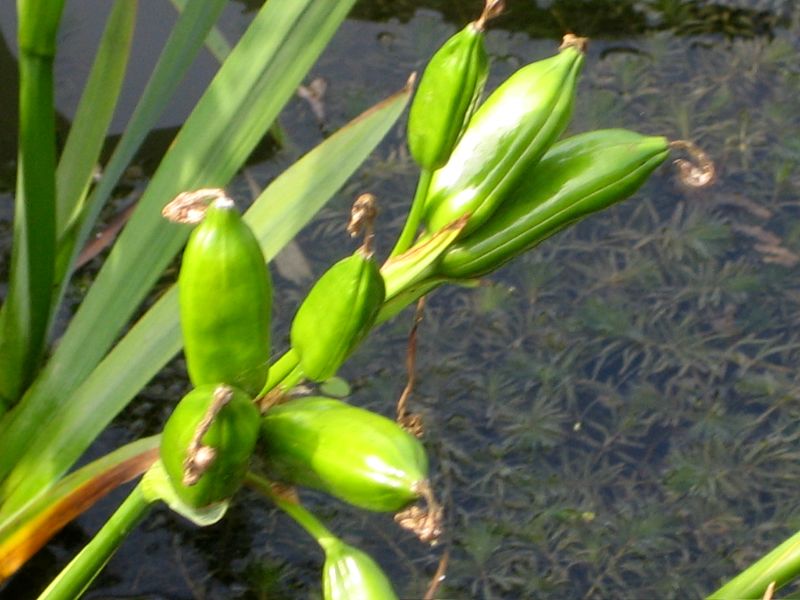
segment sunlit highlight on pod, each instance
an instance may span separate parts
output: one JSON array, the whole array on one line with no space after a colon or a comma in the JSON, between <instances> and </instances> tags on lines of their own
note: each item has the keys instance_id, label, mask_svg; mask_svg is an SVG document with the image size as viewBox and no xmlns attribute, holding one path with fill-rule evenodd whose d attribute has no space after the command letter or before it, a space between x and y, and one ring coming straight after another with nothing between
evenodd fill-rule
<instances>
[{"instance_id":1,"label":"sunlit highlight on pod","mask_svg":"<svg viewBox=\"0 0 800 600\"><path fill-rule=\"evenodd\" d=\"M319 397L295 399L270 409L262 418L261 434L268 468L275 479L324 491L356 506L375 511L398 511L418 499L427 482L428 462L424 449L419 441L390 419L363 409L351 406L341 401Z\"/></svg>"},{"instance_id":2,"label":"sunlit highlight on pod","mask_svg":"<svg viewBox=\"0 0 800 600\"><path fill-rule=\"evenodd\" d=\"M323 570L323 592L325 600L397 600L396 595L389 580L375 561L364 552L337 539L324 542L326 558Z\"/></svg>"},{"instance_id":3,"label":"sunlit highlight on pod","mask_svg":"<svg viewBox=\"0 0 800 600\"><path fill-rule=\"evenodd\" d=\"M634 193L669 155L669 142L664 137L648 136L621 129L591 131L568 138L554 145L538 164L525 173L518 185L510 191L499 209L476 231L453 244L444 254L437 268L437 275L455 278L472 278L484 275L588 214L602 210Z\"/></svg>"},{"instance_id":4,"label":"sunlit highlight on pod","mask_svg":"<svg viewBox=\"0 0 800 600\"><path fill-rule=\"evenodd\" d=\"M565 128L571 116L578 76L582 66L584 39L570 37L557 55L523 67L503 83L477 110L446 164L433 175L424 209L424 221L429 232L438 230L465 214L471 217L461 235L466 236L490 217L522 174L536 163Z\"/></svg>"}]
</instances>

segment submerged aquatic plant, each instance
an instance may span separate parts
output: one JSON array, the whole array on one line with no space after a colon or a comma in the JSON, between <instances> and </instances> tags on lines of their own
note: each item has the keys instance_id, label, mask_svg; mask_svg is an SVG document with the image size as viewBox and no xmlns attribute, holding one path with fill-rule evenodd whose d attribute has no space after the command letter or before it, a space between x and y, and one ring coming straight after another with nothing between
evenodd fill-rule
<instances>
[{"instance_id":1,"label":"submerged aquatic plant","mask_svg":"<svg viewBox=\"0 0 800 600\"><path fill-rule=\"evenodd\" d=\"M431 302L417 363L421 371L414 408L422 412L428 449L436 463L434 487L443 491L448 517L450 569L441 595L519 597L556 594L578 597L625 595L664 597L699 595L746 563L779 534L774 522L751 529L743 523L780 518L790 527L798 521L786 507L793 494L793 470L797 393L791 370L798 346L793 333L778 325L796 314L796 301L781 283L786 264L767 262L764 240L745 233L755 224L785 234L777 222L749 212L745 201L733 212L723 209L726 196L740 189L768 139L778 133L763 121L755 125L773 133L752 137L726 96L697 81L719 76L719 88L752 89L753 82L719 59L729 55L715 48L702 78L675 83L676 66L692 62L683 46L664 36L643 44L648 52L602 62L592 83L604 89L620 126L638 127L641 113L653 115L652 129L677 134L701 131L704 146L729 148L732 183L706 198L689 198L665 184L643 191L636 205L608 211L598 227L570 229L499 275L499 287L467 294L450 288ZM148 372L138 360L144 336L125 338L135 351L114 353L90 382L64 394L66 402L31 453L53 444L45 456L59 458L65 434L84 429L91 440L105 424L86 424L111 393L104 390L114 369L134 373L136 382L121 378L114 392L130 395L177 349L177 320L157 311L148 332L159 331ZM400 112L406 93L370 115L329 140L287 179L314 177L313 195L328 196ZM367 339L354 356L367 374L354 379L354 388L373 394L370 408L383 409L396 386L397 372L361 359L391 355L385 344ZM287 181L281 178L247 219L265 243L268 258L294 233L263 226L275 218L266 201L286 201ZM796 180L789 166L782 192L757 186L759 205L785 216ZM408 587L421 597L419 581L435 571L438 556L428 555L414 566L401 539L394 551L414 580ZM605 126L602 110L581 110L593 97L578 97L578 126ZM359 149L345 170L337 160L322 174L323 157L345 157L354 145ZM313 210L285 210L295 231ZM277 532L277 553L293 548L295 535ZM300 579L290 560L272 559L271 564L288 565L288 581ZM374 524L369 533L393 545L397 542ZM764 63L761 84L776 76L776 67ZM43 482L38 476L30 484L16 477L26 494ZM664 564L665 577L652 577L652 563ZM403 339L399 325L387 323L388 335ZM716 110L714 127L703 127L712 107ZM80 423L56 424L62 412ZM130 396L105 409L107 419ZM42 476L45 467L28 462L32 473ZM749 477L736 481L735 461ZM704 262L700 267L678 264L688 258ZM330 509L312 497L311 506L322 512ZM766 246L785 247L790 235ZM253 577L271 578L266 566ZM170 292L161 307L176 303ZM439 334L459 330L456 340ZM66 455L80 455L77 442ZM776 89L773 101L787 102ZM217 535L199 532L200 541ZM765 467L784 464L786 472ZM259 486L269 496L274 488Z\"/></svg>"}]
</instances>

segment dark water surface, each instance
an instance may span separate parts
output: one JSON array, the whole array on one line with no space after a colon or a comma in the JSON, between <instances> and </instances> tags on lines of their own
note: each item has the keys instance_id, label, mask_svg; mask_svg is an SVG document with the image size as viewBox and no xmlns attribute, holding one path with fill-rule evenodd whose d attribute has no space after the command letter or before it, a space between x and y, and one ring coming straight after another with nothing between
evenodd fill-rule
<instances>
[{"instance_id":1,"label":"dark water surface","mask_svg":"<svg viewBox=\"0 0 800 600\"><path fill-rule=\"evenodd\" d=\"M711 153L720 171L717 185L701 192L683 189L668 164L631 200L560 234L491 277L492 284L475 290L444 289L431 296L420 340L418 386L411 405L424 416L436 490L447 507L447 533L442 544L431 550L397 529L388 516L364 514L317 494L303 496L332 529L380 560L403 598L421 598L445 550L451 558L440 598L520 599L525 598L700 598L800 528L800 266L800 5L794 0L643 1L509 0L507 12L487 33L494 86L521 65L551 54L565 31L591 36L571 132L617 126L694 141ZM321 552L296 525L245 490L221 523L202 530L159 508L126 542L88 594L87 598L318 598ZM265 143L248 170L262 186L302 152L401 85L449 35L478 14L480 1L361 1L310 75L328 81L322 128L303 99L293 100L280 121L290 139L282 150ZM299 252L276 263L276 345L283 350L291 315L316 275L353 248L342 229L350 201L367 190L380 198L379 252L387 252L402 221L418 175L398 125L371 159L298 239ZM402 365L411 315L406 313L372 335L341 372L353 388L352 402L390 415L405 381ZM92 451L94 457L128 440L157 431L185 387L182 363L176 361L130 406ZM70 526L3 591L4 598L31 598L91 536L123 496L116 494ZM101 3L70 0L63 33L65 55L59 62L59 108L66 124L75 105ZM134 100L170 24L168 0L147 0L136 43L148 49L137 61L127 102ZM0 192L11 188L15 63L0 47ZM167 115L141 162L145 175L214 70L213 58L205 56ZM244 28L258 2L230 4L219 27L232 39ZM13 31L11 1L0 5L3 32ZM243 178L230 186L236 197L250 197ZM7 240L8 195L2 197L3 240Z\"/></svg>"}]
</instances>

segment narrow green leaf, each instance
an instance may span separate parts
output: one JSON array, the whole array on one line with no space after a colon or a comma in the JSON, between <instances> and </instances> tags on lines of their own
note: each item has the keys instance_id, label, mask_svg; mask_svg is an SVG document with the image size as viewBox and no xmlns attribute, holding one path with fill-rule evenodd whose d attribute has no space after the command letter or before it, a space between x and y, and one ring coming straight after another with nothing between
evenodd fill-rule
<instances>
[{"instance_id":1,"label":"narrow green leaf","mask_svg":"<svg viewBox=\"0 0 800 600\"><path fill-rule=\"evenodd\" d=\"M100 361L159 275L176 254L188 234L187 229L165 221L161 216L161 208L180 191L202 187L223 187L244 162L345 17L354 0L341 0L335 3L298 0L289 3L269 2L262 8L190 115L139 202L138 206L48 364L26 396L24 405L4 422L0 434L5 446L0 458L0 478L4 478L15 465L33 434L60 411L64 396L76 388ZM19 480L5 481L0 497L6 498Z\"/></svg>"},{"instance_id":2,"label":"narrow green leaf","mask_svg":"<svg viewBox=\"0 0 800 600\"><path fill-rule=\"evenodd\" d=\"M56 206L57 212L56 235L60 238L64 233L71 220L75 218L80 211L104 142L120 92L128 60L137 12L138 0L117 0L108 19L99 47L59 162L56 177Z\"/></svg>"},{"instance_id":3,"label":"narrow green leaf","mask_svg":"<svg viewBox=\"0 0 800 600\"><path fill-rule=\"evenodd\" d=\"M21 0L18 4L20 52L19 63L20 88L19 135L14 230L8 295L0 313L0 413L9 405L15 403L33 378L41 360L50 317L51 295L55 264L55 121L53 69L53 42L61 10L58 1L48 7L40 1Z\"/></svg>"},{"instance_id":4,"label":"narrow green leaf","mask_svg":"<svg viewBox=\"0 0 800 600\"><path fill-rule=\"evenodd\" d=\"M174 27L128 124L107 165L98 184L82 207L82 213L77 216L73 213L69 228L61 235L56 277L57 287L54 293L54 306L58 306L63 295L76 259L82 247L90 235L100 211L111 195L119 179L172 97L187 70L202 47L204 39L226 4L226 0L189 0Z\"/></svg>"},{"instance_id":5,"label":"narrow green leaf","mask_svg":"<svg viewBox=\"0 0 800 600\"><path fill-rule=\"evenodd\" d=\"M75 392L61 395L57 418L41 426L8 481L14 492L7 499L1 514L6 514L32 499L68 469L112 419L181 347L176 290L174 286L144 315ZM333 195L363 162L400 116L410 96L407 88L362 115L324 141L281 175L260 195L245 217L261 242L265 257L268 261L290 240Z\"/></svg>"},{"instance_id":6,"label":"narrow green leaf","mask_svg":"<svg viewBox=\"0 0 800 600\"><path fill-rule=\"evenodd\" d=\"M230 45L217 27L212 27L208 33L205 40L205 46L218 62L222 63L230 53L231 49ZM172 4L180 11L184 11L188 0L172 0Z\"/></svg>"},{"instance_id":7,"label":"narrow green leaf","mask_svg":"<svg viewBox=\"0 0 800 600\"><path fill-rule=\"evenodd\" d=\"M722 587L710 595L707 600L732 600L761 599L771 583L775 582L775 591L800 576L800 531L785 541Z\"/></svg>"}]
</instances>

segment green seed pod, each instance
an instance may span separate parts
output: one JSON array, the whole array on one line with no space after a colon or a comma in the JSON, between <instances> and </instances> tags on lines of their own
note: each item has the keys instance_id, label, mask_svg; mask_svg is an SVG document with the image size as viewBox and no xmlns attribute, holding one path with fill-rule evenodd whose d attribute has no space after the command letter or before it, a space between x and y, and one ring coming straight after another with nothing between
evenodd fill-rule
<instances>
[{"instance_id":1,"label":"green seed pod","mask_svg":"<svg viewBox=\"0 0 800 600\"><path fill-rule=\"evenodd\" d=\"M434 170L444 165L470 117L477 105L488 75L488 59L484 46L483 28L477 22L472 22L448 40L432 57L423 74L410 108L408 123L408 143L411 154L423 169Z\"/></svg>"},{"instance_id":2,"label":"green seed pod","mask_svg":"<svg viewBox=\"0 0 800 600\"><path fill-rule=\"evenodd\" d=\"M583 63L582 41L566 42L559 54L523 67L504 82L476 111L446 164L433 175L424 209L423 219L429 232L435 232L465 214L470 214L470 218L460 237L465 237L488 219L522 173L536 163L566 127L571 116L578 76Z\"/></svg>"},{"instance_id":3,"label":"green seed pod","mask_svg":"<svg viewBox=\"0 0 800 600\"><path fill-rule=\"evenodd\" d=\"M374 261L358 251L352 255L338 262L328 269L312 288L295 315L291 328L291 344L299 356L300 366L305 376L314 381L322 381L332 377L372 326L385 298L385 288L382 276Z\"/></svg>"},{"instance_id":4,"label":"green seed pod","mask_svg":"<svg viewBox=\"0 0 800 600\"><path fill-rule=\"evenodd\" d=\"M191 507L200 508L227 499L237 491L241 484L258 437L260 413L250 397L240 389L227 386L203 385L189 392L178 404L164 427L161 441L160 454L165 470L179 498ZM198 464L213 455L210 463L194 482L185 473L188 457L194 451ZM210 410L213 416L206 431L197 439L198 427L211 416Z\"/></svg>"},{"instance_id":5,"label":"green seed pod","mask_svg":"<svg viewBox=\"0 0 800 600\"><path fill-rule=\"evenodd\" d=\"M396 600L397 597L388 578L374 560L364 552L337 539L333 538L325 541L324 545L326 557L323 569L323 596L325 600Z\"/></svg>"},{"instance_id":6,"label":"green seed pod","mask_svg":"<svg viewBox=\"0 0 800 600\"><path fill-rule=\"evenodd\" d=\"M270 350L271 281L258 241L228 198L220 198L209 206L203 220L192 233L185 250L178 283L181 322L187 368L193 385L224 383L235 385L252 394L257 394L266 380Z\"/></svg>"},{"instance_id":7,"label":"green seed pod","mask_svg":"<svg viewBox=\"0 0 800 600\"><path fill-rule=\"evenodd\" d=\"M437 275L454 278L475 278L486 274L586 215L602 210L634 193L669 154L669 142L663 137L641 135L633 131L611 129L593 131L568 138L554 145L509 194L499 209L474 233L458 241L445 252L437 269Z\"/></svg>"},{"instance_id":8,"label":"green seed pod","mask_svg":"<svg viewBox=\"0 0 800 600\"><path fill-rule=\"evenodd\" d=\"M262 418L261 433L268 467L275 478L284 482L322 490L351 504L368 510L396 512L419 498L427 485L427 459L422 443L388 418L334 399L319 397L310 397L293 400L270 409Z\"/></svg>"}]
</instances>

